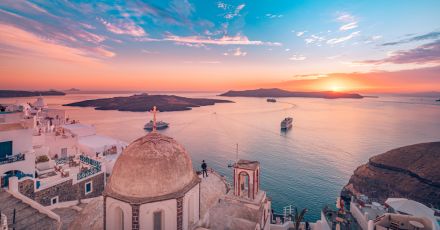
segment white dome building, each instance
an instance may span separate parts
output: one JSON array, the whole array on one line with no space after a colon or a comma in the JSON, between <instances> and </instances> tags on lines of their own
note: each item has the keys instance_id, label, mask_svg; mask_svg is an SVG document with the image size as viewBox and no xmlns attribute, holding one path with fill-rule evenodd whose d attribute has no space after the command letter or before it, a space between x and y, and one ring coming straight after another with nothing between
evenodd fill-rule
<instances>
[{"instance_id":1,"label":"white dome building","mask_svg":"<svg viewBox=\"0 0 440 230\"><path fill-rule=\"evenodd\" d=\"M155 132L152 132L130 144L122 153L117 160L104 193L104 228L108 230L133 229L174 230L182 230L191 229L200 218L200 179L194 171L190 157L184 148L173 139Z\"/></svg>"}]
</instances>

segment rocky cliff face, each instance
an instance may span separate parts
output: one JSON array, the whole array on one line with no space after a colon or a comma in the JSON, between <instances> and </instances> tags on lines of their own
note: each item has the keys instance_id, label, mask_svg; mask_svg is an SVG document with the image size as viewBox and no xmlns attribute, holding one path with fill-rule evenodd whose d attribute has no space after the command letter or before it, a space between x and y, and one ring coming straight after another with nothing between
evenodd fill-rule
<instances>
[{"instance_id":1,"label":"rocky cliff face","mask_svg":"<svg viewBox=\"0 0 440 230\"><path fill-rule=\"evenodd\" d=\"M361 193L373 198L377 198L381 201L385 201L389 197L402 197L412 199L430 206L440 207L440 142L434 142L430 143L425 143L401 147L373 157L369 159L369 162L357 168L347 184L343 190L353 194L357 194Z\"/></svg>"}]
</instances>

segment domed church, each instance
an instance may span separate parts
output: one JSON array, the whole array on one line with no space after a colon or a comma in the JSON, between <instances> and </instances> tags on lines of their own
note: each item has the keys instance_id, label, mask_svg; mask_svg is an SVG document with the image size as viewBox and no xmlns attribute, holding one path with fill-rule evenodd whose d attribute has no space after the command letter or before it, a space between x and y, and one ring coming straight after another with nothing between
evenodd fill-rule
<instances>
[{"instance_id":1,"label":"domed church","mask_svg":"<svg viewBox=\"0 0 440 230\"><path fill-rule=\"evenodd\" d=\"M104 200L104 230L123 229L183 230L189 229L200 220L200 184L201 180L196 174L193 168L190 156L182 146L173 139L153 131L145 136L133 141L121 154L115 164L108 183L103 194Z\"/></svg>"}]
</instances>

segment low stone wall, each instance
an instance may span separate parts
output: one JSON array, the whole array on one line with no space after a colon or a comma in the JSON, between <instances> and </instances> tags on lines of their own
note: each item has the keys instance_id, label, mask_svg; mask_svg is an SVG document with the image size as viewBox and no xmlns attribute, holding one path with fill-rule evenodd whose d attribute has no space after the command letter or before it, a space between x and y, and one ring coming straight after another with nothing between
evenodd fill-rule
<instances>
[{"instance_id":1,"label":"low stone wall","mask_svg":"<svg viewBox=\"0 0 440 230\"><path fill-rule=\"evenodd\" d=\"M105 184L104 172L95 176L86 179L74 185L72 179L42 190L36 191L35 192L34 181L30 179L22 180L24 181L19 182L18 189L20 193L32 199L45 206L51 206L51 198L58 196L58 202L62 202L78 200L78 198L82 199L86 199L100 196L104 190ZM90 194L85 194L85 183L92 181L93 190Z\"/></svg>"}]
</instances>

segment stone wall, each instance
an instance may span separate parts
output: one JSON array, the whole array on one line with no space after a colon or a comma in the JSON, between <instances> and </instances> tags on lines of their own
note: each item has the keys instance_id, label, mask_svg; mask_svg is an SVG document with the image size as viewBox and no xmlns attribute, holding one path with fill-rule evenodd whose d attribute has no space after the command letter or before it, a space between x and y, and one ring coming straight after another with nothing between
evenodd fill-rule
<instances>
[{"instance_id":1,"label":"stone wall","mask_svg":"<svg viewBox=\"0 0 440 230\"><path fill-rule=\"evenodd\" d=\"M176 199L177 203L177 230L182 230L183 228L183 197L180 197Z\"/></svg>"},{"instance_id":2,"label":"stone wall","mask_svg":"<svg viewBox=\"0 0 440 230\"><path fill-rule=\"evenodd\" d=\"M139 228L139 205L137 204L131 204L132 210L132 230L138 230Z\"/></svg>"},{"instance_id":3,"label":"stone wall","mask_svg":"<svg viewBox=\"0 0 440 230\"><path fill-rule=\"evenodd\" d=\"M29 179L19 182L19 192L45 206L51 205L51 198L58 196L58 201L62 202L78 200L78 195L82 199L86 199L96 197L101 195L104 189L105 185L104 177L104 173L101 174L88 178L76 184L73 184L73 179L69 180L45 189L39 191L35 191L34 184L33 180ZM90 194L85 194L85 183L92 181L93 190Z\"/></svg>"}]
</instances>

